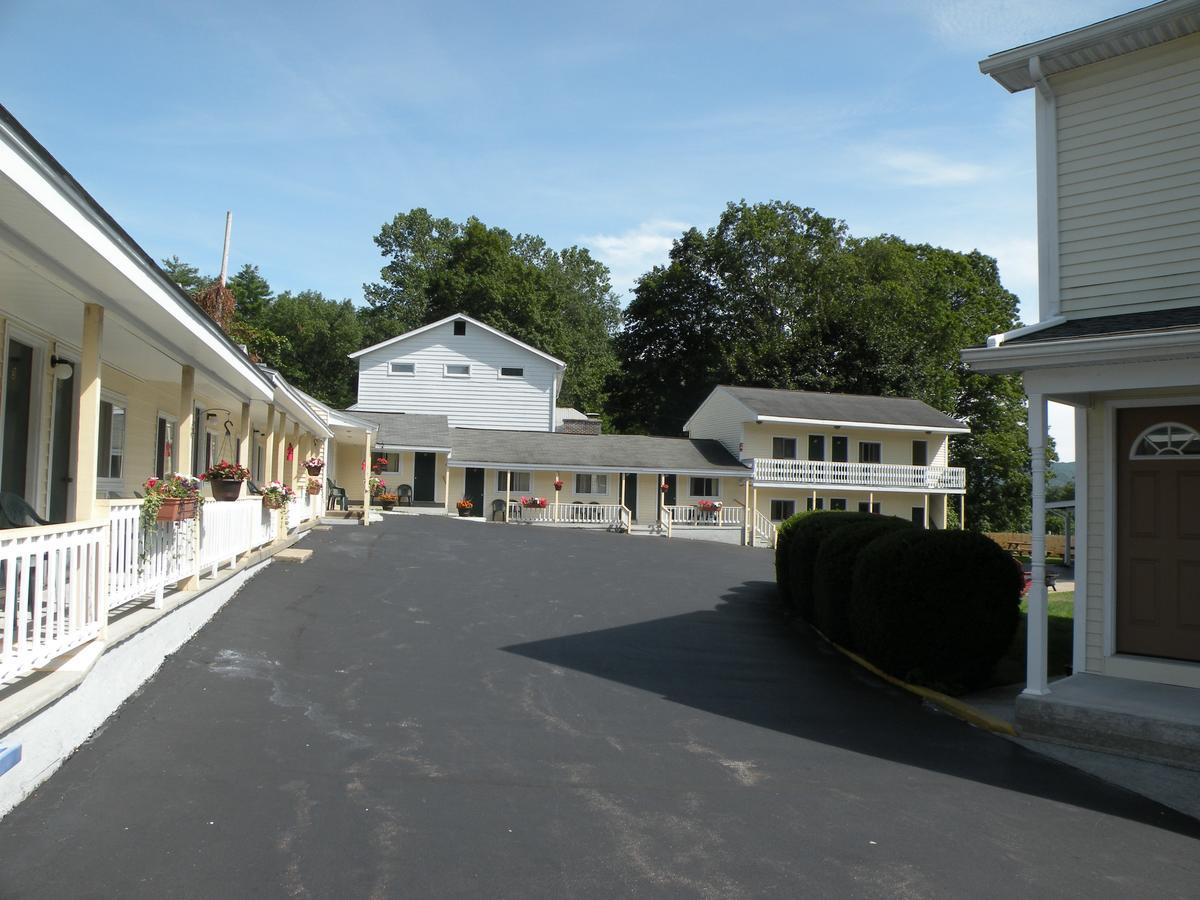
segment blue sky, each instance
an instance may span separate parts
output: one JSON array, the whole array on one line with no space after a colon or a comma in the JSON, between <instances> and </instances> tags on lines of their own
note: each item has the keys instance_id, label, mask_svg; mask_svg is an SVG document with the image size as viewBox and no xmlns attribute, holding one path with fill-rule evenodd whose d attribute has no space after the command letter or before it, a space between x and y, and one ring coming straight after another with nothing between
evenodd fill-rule
<instances>
[{"instance_id":1,"label":"blue sky","mask_svg":"<svg viewBox=\"0 0 1200 900\"><path fill-rule=\"evenodd\" d=\"M475 214L489 224L542 235L553 245L583 244L609 264L619 291L667 254L671 238L689 225L711 226L727 200L787 199L845 220L856 235L884 233L997 256L1005 284L1022 298L1026 321L1037 318L1032 97L1009 94L978 73L977 60L998 50L1126 11L1131 3L1102 0L852 0L848 2L745 2L469 3L461 2L115 3L0 0L0 99L154 256L176 254L210 272L218 269L225 209L235 211L231 267L254 261L276 289L312 288L357 301L382 264L371 238L394 213L420 205L457 220ZM1055 430L1062 451L1070 437L1057 417Z\"/></svg>"}]
</instances>

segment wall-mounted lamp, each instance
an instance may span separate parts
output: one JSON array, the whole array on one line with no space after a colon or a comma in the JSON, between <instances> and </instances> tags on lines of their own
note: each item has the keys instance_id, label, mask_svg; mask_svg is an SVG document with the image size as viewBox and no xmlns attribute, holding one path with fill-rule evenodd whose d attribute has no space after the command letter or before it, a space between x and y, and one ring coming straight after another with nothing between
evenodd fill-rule
<instances>
[{"instance_id":1,"label":"wall-mounted lamp","mask_svg":"<svg viewBox=\"0 0 1200 900\"><path fill-rule=\"evenodd\" d=\"M49 360L51 372L56 379L61 380L69 380L74 374L74 362L56 355L52 355Z\"/></svg>"}]
</instances>

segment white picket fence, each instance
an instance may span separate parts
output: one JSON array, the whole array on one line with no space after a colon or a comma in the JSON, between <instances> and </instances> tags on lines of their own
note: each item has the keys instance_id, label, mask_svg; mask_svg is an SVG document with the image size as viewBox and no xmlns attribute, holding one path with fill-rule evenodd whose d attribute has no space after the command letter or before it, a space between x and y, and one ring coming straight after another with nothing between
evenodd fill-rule
<instances>
[{"instance_id":1,"label":"white picket fence","mask_svg":"<svg viewBox=\"0 0 1200 900\"><path fill-rule=\"evenodd\" d=\"M142 500L120 500L109 503L109 572L107 608L112 609L144 596L153 594L156 608L161 605L166 586L196 573L195 540L196 521L191 519L170 523L157 523L151 534L144 535L141 520Z\"/></svg>"},{"instance_id":2,"label":"white picket fence","mask_svg":"<svg viewBox=\"0 0 1200 900\"><path fill-rule=\"evenodd\" d=\"M6 532L0 547L3 591L2 624L0 638L0 682L6 683L28 674L58 656L97 637L105 621L104 588L106 577L105 554L109 525L101 520L92 522L16 529Z\"/></svg>"},{"instance_id":3,"label":"white picket fence","mask_svg":"<svg viewBox=\"0 0 1200 900\"><path fill-rule=\"evenodd\" d=\"M719 510L703 510L694 505L674 505L668 507L674 526L699 526L732 527L742 526L744 520L744 507L737 505L722 506Z\"/></svg>"}]
</instances>

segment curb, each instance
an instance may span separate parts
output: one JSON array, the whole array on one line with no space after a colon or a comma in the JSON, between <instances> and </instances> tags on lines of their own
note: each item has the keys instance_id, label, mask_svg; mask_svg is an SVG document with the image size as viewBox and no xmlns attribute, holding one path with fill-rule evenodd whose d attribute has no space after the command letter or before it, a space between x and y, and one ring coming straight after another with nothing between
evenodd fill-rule
<instances>
[{"instance_id":1,"label":"curb","mask_svg":"<svg viewBox=\"0 0 1200 900\"><path fill-rule=\"evenodd\" d=\"M976 727L995 733L1011 737L1020 737L1019 733L1013 724L990 715L962 701L940 692L906 682L883 671L862 657L830 640L818 628L808 626L829 645L851 661L892 685L931 702L948 713Z\"/></svg>"}]
</instances>

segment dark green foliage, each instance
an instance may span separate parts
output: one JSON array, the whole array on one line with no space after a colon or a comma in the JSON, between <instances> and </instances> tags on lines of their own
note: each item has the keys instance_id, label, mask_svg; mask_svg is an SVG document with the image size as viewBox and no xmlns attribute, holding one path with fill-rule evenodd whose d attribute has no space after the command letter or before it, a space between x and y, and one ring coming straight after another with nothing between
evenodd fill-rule
<instances>
[{"instance_id":1,"label":"dark green foliage","mask_svg":"<svg viewBox=\"0 0 1200 900\"><path fill-rule=\"evenodd\" d=\"M910 530L877 538L859 553L851 588L850 621L856 647L871 662L900 679L952 692L962 692L986 683L998 660L1006 653L1018 624L1023 575L1011 556L991 540L976 532Z\"/></svg>"},{"instance_id":2,"label":"dark green foliage","mask_svg":"<svg viewBox=\"0 0 1200 900\"><path fill-rule=\"evenodd\" d=\"M781 523L777 528L777 536L775 548L775 567L777 584L781 601L790 606L789 583L788 547L791 535L803 518L810 514L805 512L795 514Z\"/></svg>"},{"instance_id":3,"label":"dark green foliage","mask_svg":"<svg viewBox=\"0 0 1200 900\"><path fill-rule=\"evenodd\" d=\"M817 511L806 514L796 525L789 536L787 555L788 569L787 580L791 605L795 612L806 622L813 622L813 576L816 559L823 542L836 531L848 525L877 520L877 516L868 513L836 511Z\"/></svg>"},{"instance_id":4,"label":"dark green foliage","mask_svg":"<svg viewBox=\"0 0 1200 900\"><path fill-rule=\"evenodd\" d=\"M899 530L911 530L914 526L907 520L895 517L874 516L872 520L846 525L828 536L820 546L814 563L812 593L813 601L813 624L831 641L849 649L854 649L854 640L850 626L849 605L854 569L859 553L874 540Z\"/></svg>"}]
</instances>

